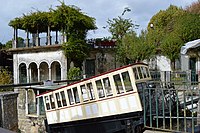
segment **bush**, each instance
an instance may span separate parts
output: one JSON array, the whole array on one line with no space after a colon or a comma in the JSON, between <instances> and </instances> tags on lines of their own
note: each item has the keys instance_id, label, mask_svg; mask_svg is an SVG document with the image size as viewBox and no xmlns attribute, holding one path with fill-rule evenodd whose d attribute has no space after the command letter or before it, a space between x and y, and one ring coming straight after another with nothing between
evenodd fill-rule
<instances>
[{"instance_id":1,"label":"bush","mask_svg":"<svg viewBox=\"0 0 200 133\"><path fill-rule=\"evenodd\" d=\"M12 76L10 71L9 73L9 71L5 69L1 69L0 72L0 85L11 84L12 82Z\"/></svg>"},{"instance_id":2,"label":"bush","mask_svg":"<svg viewBox=\"0 0 200 133\"><path fill-rule=\"evenodd\" d=\"M68 79L72 80L79 79L80 79L81 73L81 72L80 68L76 67L73 67L69 69L68 74Z\"/></svg>"}]
</instances>

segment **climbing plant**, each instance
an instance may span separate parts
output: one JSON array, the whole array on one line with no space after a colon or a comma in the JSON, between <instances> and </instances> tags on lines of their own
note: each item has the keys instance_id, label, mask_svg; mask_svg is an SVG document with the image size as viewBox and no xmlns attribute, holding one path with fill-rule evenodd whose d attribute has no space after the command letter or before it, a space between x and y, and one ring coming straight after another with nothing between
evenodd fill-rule
<instances>
[{"instance_id":1,"label":"climbing plant","mask_svg":"<svg viewBox=\"0 0 200 133\"><path fill-rule=\"evenodd\" d=\"M75 65L80 67L81 62L83 61L88 54L88 50L89 46L87 45L85 40L88 30L92 30L96 29L95 20L94 18L89 16L82 12L81 13L81 9L75 6L69 6L64 3L65 2L61 2L60 1L61 5L56 7L56 9L51 8L50 7L49 12L44 12L40 11L32 12L25 14L21 17L18 17L14 19L9 22L9 26L10 26L16 29L21 29L31 33L38 33L47 32L49 27L51 31L59 31L64 34L63 35L66 41L67 42L63 44L62 43L64 52L69 61L74 61Z\"/></svg>"}]
</instances>

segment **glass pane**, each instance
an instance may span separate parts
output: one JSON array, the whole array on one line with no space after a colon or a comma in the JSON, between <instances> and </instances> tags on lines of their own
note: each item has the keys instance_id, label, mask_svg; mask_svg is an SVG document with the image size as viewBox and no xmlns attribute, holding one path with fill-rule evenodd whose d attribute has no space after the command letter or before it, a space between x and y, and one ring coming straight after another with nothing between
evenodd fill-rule
<instances>
[{"instance_id":1,"label":"glass pane","mask_svg":"<svg viewBox=\"0 0 200 133\"><path fill-rule=\"evenodd\" d=\"M62 102L63 106L67 106L67 104L65 94L63 90L62 92L60 92L62 100Z\"/></svg>"},{"instance_id":2,"label":"glass pane","mask_svg":"<svg viewBox=\"0 0 200 133\"><path fill-rule=\"evenodd\" d=\"M83 100L84 101L85 101L89 100L88 93L86 89L85 85L81 85L80 87L81 89Z\"/></svg>"},{"instance_id":3,"label":"glass pane","mask_svg":"<svg viewBox=\"0 0 200 133\"><path fill-rule=\"evenodd\" d=\"M141 67L138 67L139 77L141 80L143 78L142 71L141 72Z\"/></svg>"},{"instance_id":4,"label":"glass pane","mask_svg":"<svg viewBox=\"0 0 200 133\"><path fill-rule=\"evenodd\" d=\"M67 92L69 100L70 105L74 104L74 99L73 98L71 89L70 89L68 90L67 91Z\"/></svg>"},{"instance_id":5,"label":"glass pane","mask_svg":"<svg viewBox=\"0 0 200 133\"><path fill-rule=\"evenodd\" d=\"M121 81L120 75L118 74L116 75L114 75L114 80L117 91L117 94L124 93L124 91Z\"/></svg>"},{"instance_id":6,"label":"glass pane","mask_svg":"<svg viewBox=\"0 0 200 133\"><path fill-rule=\"evenodd\" d=\"M90 100L96 99L95 98L95 97L93 88L92 83L88 83L87 85L88 91L89 89L89 94Z\"/></svg>"},{"instance_id":7,"label":"glass pane","mask_svg":"<svg viewBox=\"0 0 200 133\"><path fill-rule=\"evenodd\" d=\"M128 71L127 72L123 72L122 75L123 80L125 87L126 92L134 90L133 89L131 84L130 77Z\"/></svg>"},{"instance_id":8,"label":"glass pane","mask_svg":"<svg viewBox=\"0 0 200 133\"><path fill-rule=\"evenodd\" d=\"M105 97L104 91L103 88L101 81L102 80L97 80L99 81L96 81L97 90L99 98L101 98Z\"/></svg>"},{"instance_id":9,"label":"glass pane","mask_svg":"<svg viewBox=\"0 0 200 133\"><path fill-rule=\"evenodd\" d=\"M133 72L134 72L135 79L139 79L138 73L136 68L133 68Z\"/></svg>"},{"instance_id":10,"label":"glass pane","mask_svg":"<svg viewBox=\"0 0 200 133\"><path fill-rule=\"evenodd\" d=\"M78 94L77 87L73 88L72 88L74 96L74 98L76 103L80 103L79 95Z\"/></svg>"},{"instance_id":11,"label":"glass pane","mask_svg":"<svg viewBox=\"0 0 200 133\"><path fill-rule=\"evenodd\" d=\"M145 68L146 67L141 67L141 70L143 74L144 78L147 78L147 72Z\"/></svg>"},{"instance_id":12,"label":"glass pane","mask_svg":"<svg viewBox=\"0 0 200 133\"><path fill-rule=\"evenodd\" d=\"M147 73L147 76L149 79L150 75L149 70L146 66L145 68Z\"/></svg>"},{"instance_id":13,"label":"glass pane","mask_svg":"<svg viewBox=\"0 0 200 133\"><path fill-rule=\"evenodd\" d=\"M50 95L50 97L51 109L54 109L55 107L55 103L53 95Z\"/></svg>"},{"instance_id":14,"label":"glass pane","mask_svg":"<svg viewBox=\"0 0 200 133\"><path fill-rule=\"evenodd\" d=\"M62 107L61 103L61 99L59 93L55 93L57 101L57 103L58 107Z\"/></svg>"},{"instance_id":15,"label":"glass pane","mask_svg":"<svg viewBox=\"0 0 200 133\"><path fill-rule=\"evenodd\" d=\"M105 89L106 95L107 96L112 96L112 90L110 84L109 78L104 78L103 81Z\"/></svg>"},{"instance_id":16,"label":"glass pane","mask_svg":"<svg viewBox=\"0 0 200 133\"><path fill-rule=\"evenodd\" d=\"M51 109L50 108L50 104L49 97L47 96L45 96L45 101L47 110Z\"/></svg>"}]
</instances>

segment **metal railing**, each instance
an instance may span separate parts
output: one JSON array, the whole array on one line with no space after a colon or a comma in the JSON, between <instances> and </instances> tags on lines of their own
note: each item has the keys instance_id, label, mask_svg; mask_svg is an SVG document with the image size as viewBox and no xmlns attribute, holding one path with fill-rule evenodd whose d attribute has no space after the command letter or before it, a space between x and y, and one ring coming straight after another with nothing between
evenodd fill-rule
<instances>
[{"instance_id":1,"label":"metal railing","mask_svg":"<svg viewBox=\"0 0 200 133\"><path fill-rule=\"evenodd\" d=\"M197 113L200 109L198 106L198 102L200 104L199 100L200 98L200 89L198 89L197 84L199 83L196 83L195 88L193 85L189 84L180 84L176 83L176 85L174 83L167 86L162 87L162 86L154 88L144 88L143 91L143 98L144 120L144 126L148 128L151 128L159 130L175 131L182 132L200 132L200 117L199 119ZM161 85L164 84L169 84L169 82L167 83L161 83ZM178 86L178 88L175 87Z\"/></svg>"}]
</instances>

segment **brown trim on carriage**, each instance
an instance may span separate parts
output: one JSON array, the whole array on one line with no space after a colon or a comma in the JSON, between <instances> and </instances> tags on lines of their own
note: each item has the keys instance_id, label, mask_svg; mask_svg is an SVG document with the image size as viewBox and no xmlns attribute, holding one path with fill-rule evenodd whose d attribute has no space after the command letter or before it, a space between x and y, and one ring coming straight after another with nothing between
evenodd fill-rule
<instances>
[{"instance_id":1,"label":"brown trim on carriage","mask_svg":"<svg viewBox=\"0 0 200 133\"><path fill-rule=\"evenodd\" d=\"M67 85L65 86L60 87L54 90L52 90L42 93L38 95L35 96L38 97L45 94L58 90L63 88L71 86L75 84L79 83L92 79L106 74L119 70L132 66L137 65L144 65L149 66L147 64L140 62L141 63L136 63L124 66L111 70L97 75L96 76L92 76L92 77L81 80Z\"/></svg>"},{"instance_id":2,"label":"brown trim on carriage","mask_svg":"<svg viewBox=\"0 0 200 133\"><path fill-rule=\"evenodd\" d=\"M98 102L111 99L123 96L125 96L137 93L139 92L130 91L132 92L125 93L118 95L104 98L98 100L94 100L87 102L83 103L85 102L76 104L73 105L70 105L62 107L49 110L46 110L46 112L52 112L58 110L60 110L73 107L79 106L92 103L97 102Z\"/></svg>"}]
</instances>

